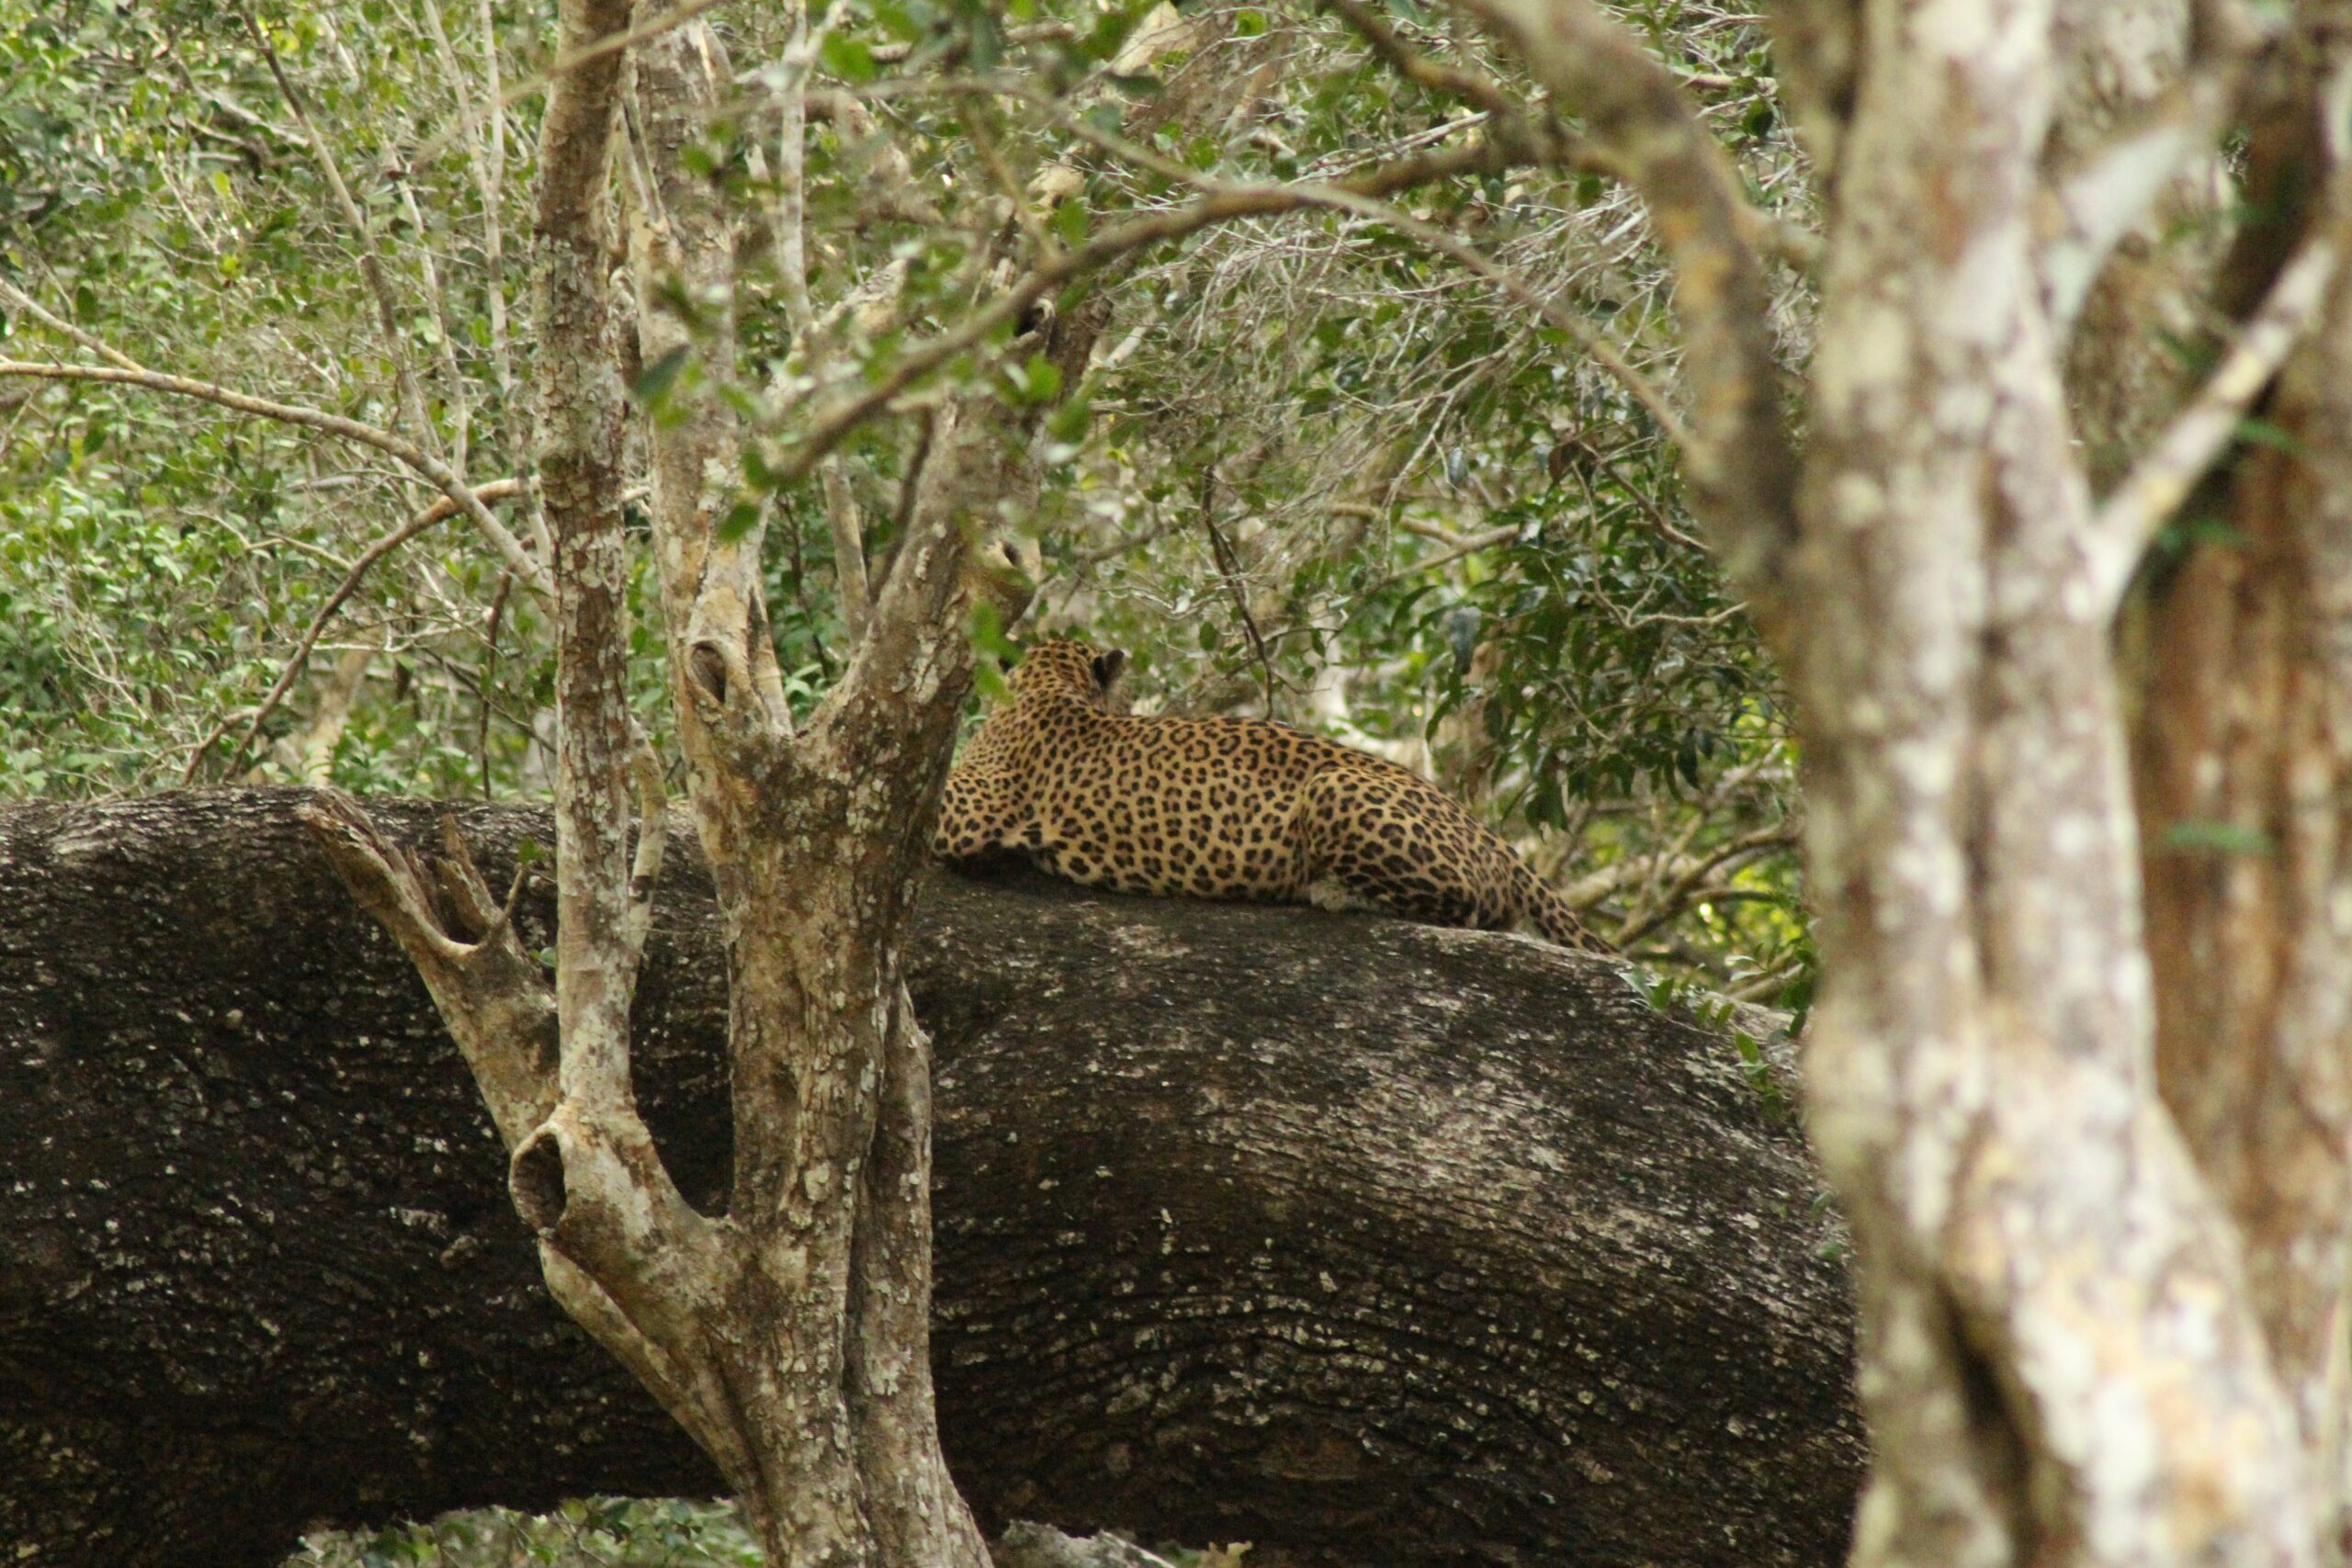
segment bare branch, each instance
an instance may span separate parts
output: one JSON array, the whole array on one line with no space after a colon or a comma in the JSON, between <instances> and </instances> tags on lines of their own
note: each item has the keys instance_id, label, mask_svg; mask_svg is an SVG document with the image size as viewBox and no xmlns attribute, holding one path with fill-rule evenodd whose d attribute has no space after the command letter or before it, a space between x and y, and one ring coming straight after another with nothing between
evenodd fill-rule
<instances>
[{"instance_id":1,"label":"bare branch","mask_svg":"<svg viewBox=\"0 0 2352 1568\"><path fill-rule=\"evenodd\" d=\"M2248 409L2269 383L2315 317L2344 260L2345 243L2352 225L2339 213L2323 223L2279 275L2259 310L2242 327L2221 364L2098 509L2090 537L2095 580L2103 603L2112 604L2121 592L2157 529L2172 516L2230 440Z\"/></svg>"},{"instance_id":2,"label":"bare branch","mask_svg":"<svg viewBox=\"0 0 2352 1568\"><path fill-rule=\"evenodd\" d=\"M337 791L321 789L298 812L356 898L392 934L417 967L474 1075L503 1142L512 1149L543 1122L555 1101L556 1013L544 969L524 949L511 923L494 920L497 906L454 829L444 826L446 858L428 868L422 859L379 834L357 802ZM469 918L473 933L452 930L451 913Z\"/></svg>"},{"instance_id":3,"label":"bare branch","mask_svg":"<svg viewBox=\"0 0 2352 1568\"><path fill-rule=\"evenodd\" d=\"M85 380L139 386L147 389L204 400L241 412L319 430L371 447L399 460L438 487L466 514L517 575L542 596L551 592L546 571L448 466L420 446L379 428L311 408L254 397L198 380L148 370L0 360L0 376L57 380Z\"/></svg>"},{"instance_id":4,"label":"bare branch","mask_svg":"<svg viewBox=\"0 0 2352 1568\"><path fill-rule=\"evenodd\" d=\"M626 926L628 983L633 989L651 926L654 895L664 856L667 811L662 759L649 739L639 736L632 751L631 776L637 800L639 837L631 868L628 911Z\"/></svg>"},{"instance_id":5,"label":"bare branch","mask_svg":"<svg viewBox=\"0 0 2352 1568\"><path fill-rule=\"evenodd\" d=\"M1775 849L1794 847L1802 839L1802 823L1792 818L1736 836L1699 855L1673 855L1664 863L1657 890L1610 937L1620 949L1629 946L1697 903L1731 897L1776 897L1780 895L1710 885L1710 879L1718 871Z\"/></svg>"},{"instance_id":6,"label":"bare branch","mask_svg":"<svg viewBox=\"0 0 2352 1568\"><path fill-rule=\"evenodd\" d=\"M478 714L477 747L483 800L491 799L492 788L489 748L489 738L492 706L491 692L499 649L499 634L505 608L514 581L511 572L502 572L492 599L484 633L484 652L482 661L476 672L475 692Z\"/></svg>"},{"instance_id":7,"label":"bare branch","mask_svg":"<svg viewBox=\"0 0 2352 1568\"><path fill-rule=\"evenodd\" d=\"M333 759L369 668L387 643L387 628L379 625L363 640L346 649L323 683L317 705L306 728L291 743L295 775L304 784L323 784L329 781Z\"/></svg>"},{"instance_id":8,"label":"bare branch","mask_svg":"<svg viewBox=\"0 0 2352 1568\"><path fill-rule=\"evenodd\" d=\"M356 590L374 565L412 538L458 514L460 508L446 498L439 500L400 528L378 540L352 563L345 575L312 619L277 681L254 715L244 735L226 763L232 772L250 750L261 729L299 677L327 624ZM225 733L230 721L224 718L189 754L180 782L183 786L192 784L203 758ZM518 479L496 480L475 489L474 499L485 504L519 494L524 488Z\"/></svg>"},{"instance_id":9,"label":"bare branch","mask_svg":"<svg viewBox=\"0 0 2352 1568\"><path fill-rule=\"evenodd\" d=\"M560 23L565 55L585 62L557 78L541 128L537 312L544 337L537 366L543 428L538 458L548 515L554 535L560 724L555 790L558 832L557 1001L562 1035L560 1083L565 1126L544 1129L545 1142L517 1150L514 1184L519 1207L533 1190L546 1202L535 1223L552 1232L567 1210L562 1190L611 1179L605 1200L659 1174L615 1153L605 1135L629 1145L639 1137L629 1079L629 995L623 966L628 883L626 833L630 740L626 696L624 547L620 515L622 409L610 362L605 176L619 115L621 63L611 49L591 51L626 32L630 0L564 0ZM610 1269L636 1267L593 1240L588 1257L571 1253L611 1291ZM559 1162L534 1185L526 1177L550 1155ZM594 1171L571 1169L575 1159L594 1162Z\"/></svg>"},{"instance_id":10,"label":"bare branch","mask_svg":"<svg viewBox=\"0 0 2352 1568\"><path fill-rule=\"evenodd\" d=\"M816 53L843 9L831 7L814 33L808 28L806 7L796 10L792 39L784 60L784 78L775 94L779 116L777 194L771 218L787 312L808 374L815 375L820 335L807 285L805 157L808 80ZM832 545L837 590L846 634L854 645L864 632L869 599L863 531L855 502L835 457L830 454L818 468Z\"/></svg>"},{"instance_id":11,"label":"bare branch","mask_svg":"<svg viewBox=\"0 0 2352 1568\"><path fill-rule=\"evenodd\" d=\"M431 245L425 242L426 225L410 181L403 178L397 182L398 195L412 229L419 237L415 251L426 305L435 322L444 392L450 412L451 433L449 454L451 464L462 474L469 455L471 434L471 402L468 394L466 377L457 358L457 333L449 315ZM491 291L494 295L499 291L494 285Z\"/></svg>"},{"instance_id":12,"label":"bare branch","mask_svg":"<svg viewBox=\"0 0 2352 1568\"><path fill-rule=\"evenodd\" d=\"M419 0L419 6L465 130L467 162L483 213L483 260L489 286L485 290L493 359L503 398L510 406L513 400L513 378L503 289L503 244L500 206L503 194L503 119L498 115L486 116L486 123L477 121L466 70L453 46L440 11L440 0ZM497 97L498 66L494 22L485 8L484 64L491 98Z\"/></svg>"},{"instance_id":13,"label":"bare branch","mask_svg":"<svg viewBox=\"0 0 2352 1568\"><path fill-rule=\"evenodd\" d=\"M2200 5L2197 54L2189 67L2171 86L2086 158L2049 172L2037 258L2046 308L2062 340L2072 328L2092 287L2117 243L2143 218L2161 193L2196 153L2213 146L2254 60L2278 31L2238 5Z\"/></svg>"},{"instance_id":14,"label":"bare branch","mask_svg":"<svg viewBox=\"0 0 2352 1568\"><path fill-rule=\"evenodd\" d=\"M1215 506L1215 474L1213 466L1204 468L1199 487L1199 515L1209 544L1213 560L1227 590L1261 673L1267 715L1273 716L1277 678L1266 643L1250 603L1248 588L1238 560L1216 523Z\"/></svg>"},{"instance_id":15,"label":"bare branch","mask_svg":"<svg viewBox=\"0 0 2352 1568\"><path fill-rule=\"evenodd\" d=\"M1770 327L1770 298L1759 260L1747 239L1746 207L1735 172L1671 74L1625 29L1585 0L1456 0L1460 9L1487 26L1573 111L1644 199L1676 274L1675 306L1683 324L1695 409L1696 443L1688 449L1693 507L1709 525L1727 570L1769 624L1785 621L1778 607L1779 562L1795 539L1795 455L1783 411L1784 393Z\"/></svg>"},{"instance_id":16,"label":"bare branch","mask_svg":"<svg viewBox=\"0 0 2352 1568\"><path fill-rule=\"evenodd\" d=\"M868 616L870 592L862 525L855 500L841 469L838 454L829 454L818 468L831 539L836 584L845 634L854 642L862 636Z\"/></svg>"},{"instance_id":17,"label":"bare branch","mask_svg":"<svg viewBox=\"0 0 2352 1568\"><path fill-rule=\"evenodd\" d=\"M353 237L358 266L376 308L379 333L412 432L421 444L432 442L434 434L420 389L410 367L401 340L398 309L370 228L344 180L331 151L264 30L250 12L239 7L238 15L264 58Z\"/></svg>"},{"instance_id":18,"label":"bare branch","mask_svg":"<svg viewBox=\"0 0 2352 1568\"><path fill-rule=\"evenodd\" d=\"M51 312L5 277L0 277L0 299L12 303L41 323L122 369L140 371L144 368L126 355L120 353L102 340Z\"/></svg>"},{"instance_id":19,"label":"bare branch","mask_svg":"<svg viewBox=\"0 0 2352 1568\"><path fill-rule=\"evenodd\" d=\"M1145 215L1110 229L1038 265L1002 293L967 315L962 324L907 351L882 375L854 392L839 397L808 424L808 433L780 467L779 484L787 484L808 473L821 457L893 402L910 385L978 345L1046 294L1140 252L1225 221L1335 204L1337 196L1374 197L1453 174L1507 166L1507 155L1490 143L1471 148L1414 154L1321 187L1276 184L1231 186L1184 207Z\"/></svg>"}]
</instances>

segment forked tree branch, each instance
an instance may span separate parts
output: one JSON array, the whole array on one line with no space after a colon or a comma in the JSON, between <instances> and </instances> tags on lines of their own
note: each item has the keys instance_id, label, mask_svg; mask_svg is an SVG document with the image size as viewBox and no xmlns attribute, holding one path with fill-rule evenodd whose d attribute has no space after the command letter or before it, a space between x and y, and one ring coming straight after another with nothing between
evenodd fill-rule
<instances>
[{"instance_id":1,"label":"forked tree branch","mask_svg":"<svg viewBox=\"0 0 2352 1568\"><path fill-rule=\"evenodd\" d=\"M556 993L543 967L525 948L513 919L530 867L522 861L503 902L493 898L452 818L442 818L440 854L428 858L383 835L356 801L336 791L318 791L297 812L356 900L390 931L416 967L466 1062L510 1157L509 1183L517 1210L537 1233L543 1272L555 1298L618 1356L730 1476L743 1461L724 1424L707 1417L725 1402L674 1352L684 1327L663 1311L667 1303L629 1279L593 1273L566 1256L554 1235L575 1193L589 1209L634 1186L653 1201L645 1205L616 1205L654 1222L623 1228L649 1270L707 1269L711 1227L660 1180L643 1181L643 1155L624 1139L615 1142L549 1132L564 1111L560 1081L561 1048ZM555 1169L548 1156L560 1139L564 1166Z\"/></svg>"},{"instance_id":2,"label":"forked tree branch","mask_svg":"<svg viewBox=\"0 0 2352 1568\"><path fill-rule=\"evenodd\" d=\"M2249 70L2283 24L2283 10L2274 22L2231 0L2208 0L2196 6L2190 62L2170 85L2100 144L2075 163L2045 171L2046 201L2037 221L2041 231L2036 258L2046 308L2062 342L2070 332L2117 243L2144 218L2163 190L2199 152L2211 149L2235 104Z\"/></svg>"},{"instance_id":3,"label":"forked tree branch","mask_svg":"<svg viewBox=\"0 0 2352 1568\"><path fill-rule=\"evenodd\" d=\"M545 1121L556 1101L557 1022L552 989L543 968L525 948L510 917L529 863L519 861L514 884L503 901L492 896L461 837L445 818L441 857L432 862L379 831L356 801L336 790L319 790L297 812L355 897L390 933L417 967L472 1072L503 1144L511 1150Z\"/></svg>"}]
</instances>

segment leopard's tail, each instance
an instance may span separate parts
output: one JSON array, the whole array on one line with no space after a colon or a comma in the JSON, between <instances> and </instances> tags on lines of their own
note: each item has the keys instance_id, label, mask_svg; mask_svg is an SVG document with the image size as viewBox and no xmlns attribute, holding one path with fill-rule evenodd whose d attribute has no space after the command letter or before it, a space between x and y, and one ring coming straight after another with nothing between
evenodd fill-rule
<instances>
[{"instance_id":1,"label":"leopard's tail","mask_svg":"<svg viewBox=\"0 0 2352 1568\"><path fill-rule=\"evenodd\" d=\"M1617 957L1618 950L1590 931L1574 910L1523 862L1515 862L1515 881L1520 898L1521 919L1541 932L1548 941L1564 947Z\"/></svg>"}]
</instances>

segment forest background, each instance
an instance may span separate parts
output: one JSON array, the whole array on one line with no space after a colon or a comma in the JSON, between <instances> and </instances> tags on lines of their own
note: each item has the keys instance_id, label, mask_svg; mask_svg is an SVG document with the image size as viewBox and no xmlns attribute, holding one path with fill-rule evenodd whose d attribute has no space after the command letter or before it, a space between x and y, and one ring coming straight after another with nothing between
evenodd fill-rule
<instances>
[{"instance_id":1,"label":"forest background","mask_svg":"<svg viewBox=\"0 0 2352 1568\"><path fill-rule=\"evenodd\" d=\"M1094 284L1114 308L1109 338L1057 425L1046 499L1032 525L1043 592L1026 630L1071 630L1132 652L1126 691L1140 711L1270 714L1419 765L1487 814L1606 932L1679 975L1759 1000L1801 1001L1811 962L1797 909L1792 766L1770 667L1683 514L1661 410L1676 374L1664 273L1627 191L1590 172L1521 169L1410 191L1401 200L1233 222L1139 254ZM173 373L377 423L399 419L394 349L446 455L476 482L523 474L530 423L518 375L537 95L553 8L322 6L267 19L267 52L232 8L11 6L0 20L0 225L8 280L75 328ZM372 550L435 499L409 468L323 434L124 386L0 387L0 792L80 795L238 780L494 798L544 793L551 772L553 651L542 611L460 524ZM938 7L919 2L829 12L809 63L806 278L836 367L880 375L912 332L953 317L1017 220L1045 246L1254 180L1333 179L1405 153L1475 141L1482 113L1397 79L1340 17L1276 7ZM820 472L766 485L785 430L747 458L747 493L771 520L766 570L781 664L804 712L842 660L841 541L889 557L915 421L861 429ZM1772 205L1805 202L1755 21L1722 6L1643 6ZM713 17L749 69L703 152L715 178L775 220L777 93L796 70L783 12ZM741 398L790 401L793 321L768 224L741 270ZM943 378L1039 398L1026 365L978 353ZM662 653L644 629L632 664L642 713L661 702ZM1790 272L1778 309L1792 352L1803 352L1804 284ZM1453 25L1407 6L1392 21L1440 48ZM68 344L15 310L17 356ZM341 166L362 231L337 204L310 137ZM1485 272L1430 243L1439 231L1476 237ZM659 365L637 381L640 407L672 391ZM1570 336L1606 333L1603 364Z\"/></svg>"},{"instance_id":2,"label":"forest background","mask_svg":"<svg viewBox=\"0 0 2352 1568\"><path fill-rule=\"evenodd\" d=\"M665 656L702 824L784 820L741 762L896 749L870 849L909 843L924 713L859 724L878 679L922 670L960 689L965 644L936 641L978 446L945 441L962 491L924 466L935 432L1028 429L1038 497L996 517L1039 589L1030 623L1128 647L1145 709L1270 714L1405 758L1492 815L1593 923L1653 970L1659 1001L1694 982L1806 1015L1808 1131L1857 1238L1862 1396L1876 1448L1856 1547L1862 1562L2334 1562L2345 1533L2352 904L2352 549L2350 17L2340 6L1787 1L1765 17L1698 6L1464 0L1460 8L901 5L639 16L626 133L612 136L611 33L571 2L560 20L592 53L556 59L548 13L378 3L266 17L209 6L1 11L0 669L11 789L74 795L255 778L443 795L564 795L583 664L551 659L539 591L567 521L640 536L626 683L640 727L661 735ZM602 805L559 837L600 845L601 941L630 973L645 933L622 859L624 724L599 705ZM888 890L842 883L802 924L874 939L876 1019L898 995ZM652 470L647 492L556 481L594 436L614 351L631 409L605 477ZM516 1123L518 1205L551 1238L565 1189L532 1183L582 1125ZM704 754L730 695L789 744ZM774 875L729 918L783 921L754 958L803 935ZM677 636L714 581L750 645ZM1792 845L1803 834L1827 965L1820 1008ZM912 646L868 602L884 581L935 612ZM633 216L631 245L567 251L612 199ZM565 1109L579 1067L628 1082L564 1015ZM605 262L639 284L608 338L602 329ZM650 581L684 538L718 565ZM552 147L531 242L534 134ZM970 640L1001 656L1005 626L982 613ZM600 1001L626 1044L627 984ZM726 575L756 546L757 592ZM533 434L535 376L557 428Z\"/></svg>"}]
</instances>

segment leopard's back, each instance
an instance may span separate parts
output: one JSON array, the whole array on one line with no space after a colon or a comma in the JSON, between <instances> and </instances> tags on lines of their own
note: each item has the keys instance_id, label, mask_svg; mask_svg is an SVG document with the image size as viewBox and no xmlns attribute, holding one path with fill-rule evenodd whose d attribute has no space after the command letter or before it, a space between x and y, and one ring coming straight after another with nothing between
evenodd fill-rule
<instances>
[{"instance_id":1,"label":"leopard's back","mask_svg":"<svg viewBox=\"0 0 2352 1568\"><path fill-rule=\"evenodd\" d=\"M933 848L950 860L1012 850L1069 880L1123 892L1373 907L1437 923L1499 929L1528 921L1562 945L1601 947L1500 838L1422 777L1388 761L1266 719L1137 716L1111 711L1107 695L1120 660L1065 640L1040 644L1013 675L1013 701L987 719L949 779Z\"/></svg>"}]
</instances>

